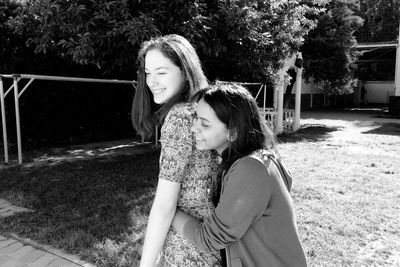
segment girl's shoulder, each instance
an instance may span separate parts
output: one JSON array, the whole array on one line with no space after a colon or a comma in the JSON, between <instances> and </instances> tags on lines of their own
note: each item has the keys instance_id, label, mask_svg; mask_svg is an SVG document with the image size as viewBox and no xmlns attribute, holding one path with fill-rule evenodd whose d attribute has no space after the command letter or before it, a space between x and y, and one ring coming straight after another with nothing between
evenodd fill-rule
<instances>
[{"instance_id":1,"label":"girl's shoulder","mask_svg":"<svg viewBox=\"0 0 400 267\"><path fill-rule=\"evenodd\" d=\"M193 141L192 140L192 135L190 131L193 119L191 111L191 105L188 103L179 103L172 106L167 115L161 128L161 136L160 141L164 147L167 143L172 144L178 140L181 142L186 142L191 146Z\"/></svg>"},{"instance_id":2,"label":"girl's shoulder","mask_svg":"<svg viewBox=\"0 0 400 267\"><path fill-rule=\"evenodd\" d=\"M237 168L249 170L264 169L265 169L265 160L266 158L263 151L255 151L248 155L242 157L238 159L231 165L230 170L231 171L237 169Z\"/></svg>"},{"instance_id":3,"label":"girl's shoulder","mask_svg":"<svg viewBox=\"0 0 400 267\"><path fill-rule=\"evenodd\" d=\"M279 159L279 155L276 152L269 149L259 149L250 154L249 157L251 157L258 160L263 161L270 159L271 157L275 159Z\"/></svg>"},{"instance_id":4,"label":"girl's shoulder","mask_svg":"<svg viewBox=\"0 0 400 267\"><path fill-rule=\"evenodd\" d=\"M169 118L178 118L182 119L187 118L192 118L194 114L194 109L192 104L190 103L177 103L171 108L167 115L166 120Z\"/></svg>"},{"instance_id":5,"label":"girl's shoulder","mask_svg":"<svg viewBox=\"0 0 400 267\"><path fill-rule=\"evenodd\" d=\"M279 154L274 151L263 149L264 150L259 150L253 153L253 154L249 156L252 157L256 160L258 160L263 163L266 168L272 168L269 166L275 166L278 171L279 175L282 179L283 180L288 191L290 192L292 185L292 181L293 179L292 174L287 167L281 160Z\"/></svg>"},{"instance_id":6,"label":"girl's shoulder","mask_svg":"<svg viewBox=\"0 0 400 267\"><path fill-rule=\"evenodd\" d=\"M239 169L244 170L250 173L258 172L262 173L266 172L269 167L271 163L271 157L275 158L277 157L275 153L274 152L267 149L261 149L253 152L236 160L230 167L228 172L226 173L230 173L234 171Z\"/></svg>"},{"instance_id":7,"label":"girl's shoulder","mask_svg":"<svg viewBox=\"0 0 400 267\"><path fill-rule=\"evenodd\" d=\"M275 153L269 150L265 149L261 149L253 152L248 155L242 157L237 160L233 165L236 164L250 164L248 163L256 164L256 162L262 163L264 166L265 161L266 161L271 157L276 157Z\"/></svg>"}]
</instances>

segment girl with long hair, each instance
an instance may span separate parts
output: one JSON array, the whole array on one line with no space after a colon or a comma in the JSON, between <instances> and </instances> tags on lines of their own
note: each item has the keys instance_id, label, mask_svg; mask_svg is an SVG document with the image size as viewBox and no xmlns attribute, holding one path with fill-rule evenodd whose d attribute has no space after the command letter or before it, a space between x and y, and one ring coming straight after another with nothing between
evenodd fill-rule
<instances>
[{"instance_id":1,"label":"girl with long hair","mask_svg":"<svg viewBox=\"0 0 400 267\"><path fill-rule=\"evenodd\" d=\"M132 108L132 119L133 125L137 132L144 137L149 137L153 135L155 127L161 126L161 148L159 178L155 196L149 216L140 264L141 267L158 266L220 266L220 257L218 253L207 253L203 252L181 236L170 226L177 207L198 219L203 218L210 215L213 208L212 199L217 187L217 172L216 155L207 151L200 151L195 149L195 143L190 130L193 119L193 109L189 100L198 91L208 85L199 60L194 48L184 37L174 34L152 39L144 43L139 52L139 59L138 82Z\"/></svg>"}]
</instances>

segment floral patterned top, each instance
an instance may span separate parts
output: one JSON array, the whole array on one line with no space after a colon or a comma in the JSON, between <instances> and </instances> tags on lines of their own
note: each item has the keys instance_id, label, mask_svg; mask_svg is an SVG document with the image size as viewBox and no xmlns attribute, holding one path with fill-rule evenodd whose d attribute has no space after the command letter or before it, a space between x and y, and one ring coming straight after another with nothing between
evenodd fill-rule
<instances>
[{"instance_id":1,"label":"floral patterned top","mask_svg":"<svg viewBox=\"0 0 400 267\"><path fill-rule=\"evenodd\" d=\"M218 167L216 154L209 151L200 151L195 149L195 144L194 139L190 130L192 123L194 112L191 104L187 103L179 103L170 110L161 129L161 136L160 140L161 144L160 168L159 179L164 179L175 182L180 183L181 187L178 197L177 206L185 212L199 219L209 216L214 208L212 200L217 192L217 182ZM220 266L220 255L214 255L207 253L201 251L179 234L171 227L167 235L157 266Z\"/></svg>"}]
</instances>

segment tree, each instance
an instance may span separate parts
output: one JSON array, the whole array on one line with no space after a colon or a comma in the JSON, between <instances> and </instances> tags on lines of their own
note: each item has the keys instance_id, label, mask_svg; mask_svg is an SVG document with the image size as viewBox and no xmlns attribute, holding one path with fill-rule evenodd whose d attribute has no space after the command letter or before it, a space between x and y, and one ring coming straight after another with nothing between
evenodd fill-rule
<instances>
[{"instance_id":1,"label":"tree","mask_svg":"<svg viewBox=\"0 0 400 267\"><path fill-rule=\"evenodd\" d=\"M364 24L356 33L357 38L358 42L378 42L391 41L396 40L398 36L398 32L400 13L400 1L396 0L361 0L356 7L356 14L364 19Z\"/></svg>"},{"instance_id":2,"label":"tree","mask_svg":"<svg viewBox=\"0 0 400 267\"><path fill-rule=\"evenodd\" d=\"M214 11L216 26L211 32L211 36L218 41L217 49L213 54L209 54L205 61L212 70L212 64L219 78L226 80L253 81L260 81L271 84L275 82L275 74L282 65L282 61L299 49L304 40L304 36L316 25L316 20L308 17L318 12L318 6L311 6L302 1L292 1L273 0L271 1L218 1L218 9Z\"/></svg>"},{"instance_id":3,"label":"tree","mask_svg":"<svg viewBox=\"0 0 400 267\"><path fill-rule=\"evenodd\" d=\"M130 75L135 72L136 53L142 41L159 34L176 33L184 35L195 45L201 56L211 79L218 77L222 79L260 81L271 81L282 60L299 48L309 30L315 27L316 18L310 19L307 14L317 14L319 4L308 5L314 1L282 0L273 0L269 1L253 0L242 1L234 0L199 0L193 1L169 0L125 1L93 0L30 0L25 3L19 15L9 20L9 26L17 33L27 37L27 45L34 47L36 53L44 53L53 52L76 63L87 65L94 65L106 73L116 73Z\"/></svg>"},{"instance_id":4,"label":"tree","mask_svg":"<svg viewBox=\"0 0 400 267\"><path fill-rule=\"evenodd\" d=\"M49 52L56 53L59 57L64 58L83 65L95 65L106 73L134 73L134 62L139 44L144 40L158 33L150 18L142 14L132 17L125 1L90 0L86 1L75 0L71 1L55 0L32 0L25 3L18 16L10 19L8 23L15 33L27 37L26 45L34 47L36 53L46 54Z\"/></svg>"},{"instance_id":5,"label":"tree","mask_svg":"<svg viewBox=\"0 0 400 267\"><path fill-rule=\"evenodd\" d=\"M92 67L84 66L59 55L56 50L49 50L44 53L38 53L37 47L28 44L33 37L37 29L33 28L39 25L32 26L27 18L21 21L21 15L25 13L26 6L23 1L17 0L5 0L0 2L0 73L16 73L49 74L63 74L68 73L72 75L80 71L84 71L90 75L97 71ZM31 28L34 32L30 31Z\"/></svg>"},{"instance_id":6,"label":"tree","mask_svg":"<svg viewBox=\"0 0 400 267\"><path fill-rule=\"evenodd\" d=\"M0 2L0 59L0 73L6 73L7 71L11 71L17 68L22 63L21 61L25 58L31 58L25 56L28 54L33 54L26 48L25 44L25 40L19 36L13 35L12 31L7 25L7 20L11 17L15 17L18 13L18 9L20 5L16 2L11 0L5 0ZM21 55L19 57L15 55Z\"/></svg>"},{"instance_id":7,"label":"tree","mask_svg":"<svg viewBox=\"0 0 400 267\"><path fill-rule=\"evenodd\" d=\"M137 54L139 47L143 41L157 35L175 33L185 36L196 47L210 80L218 78L222 80L261 82L268 83L272 86L275 82L275 74L281 67L283 60L295 53L301 47L305 36L316 24L321 5L329 0L197 0L190 1L180 0L125 0L121 1L103 0L35 0L17 1L7 0L17 4L8 10L0 22L10 38L18 40L18 45L9 42L5 52L17 62L26 63L14 68L7 67L5 72L12 72L67 76L108 77L123 79L135 79ZM40 90L29 90L35 94L26 94L21 102L21 113L25 115L26 120L23 126L28 128L33 142L40 137L41 141L39 145L54 145L61 140L74 139L78 136L79 141L89 141L89 137L107 136L114 129L113 138L125 138L124 134L133 135L126 127L131 126L126 123L129 119L128 111L123 108L129 105L131 90L121 99L114 102L105 100L121 97L121 93L117 91L108 91L108 95L92 93L88 89L80 91L79 85L63 84L57 85L57 91L45 89L44 83L40 83ZM95 102L103 104L107 101L107 109L98 110ZM118 127L116 121L124 121ZM111 114L113 109L117 110L115 115ZM97 84L94 91L99 92ZM31 86L39 86L38 82Z\"/></svg>"},{"instance_id":8,"label":"tree","mask_svg":"<svg viewBox=\"0 0 400 267\"><path fill-rule=\"evenodd\" d=\"M354 36L354 32L362 26L362 19L358 16L354 15L354 13L349 7L347 3L339 1L331 1L327 7L326 11L321 15L318 21L318 26L309 33L302 48L303 56L307 65L305 69L304 75L307 80L312 79L324 92L341 94L351 92L357 81L353 76L353 64L357 59L357 55L356 46L357 42Z\"/></svg>"}]
</instances>

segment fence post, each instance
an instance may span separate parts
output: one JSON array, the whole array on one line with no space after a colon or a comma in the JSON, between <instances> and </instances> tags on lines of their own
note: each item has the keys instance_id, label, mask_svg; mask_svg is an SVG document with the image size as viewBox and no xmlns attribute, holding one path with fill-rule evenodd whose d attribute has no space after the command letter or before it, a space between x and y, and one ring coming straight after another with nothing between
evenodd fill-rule
<instances>
[{"instance_id":1,"label":"fence post","mask_svg":"<svg viewBox=\"0 0 400 267\"><path fill-rule=\"evenodd\" d=\"M284 81L281 81L278 86L277 108L277 123L275 131L276 134L279 134L283 132L283 91L286 85Z\"/></svg>"},{"instance_id":2,"label":"fence post","mask_svg":"<svg viewBox=\"0 0 400 267\"><path fill-rule=\"evenodd\" d=\"M18 86L18 80L17 76L15 76L13 77L14 89L14 96L15 108L16 126L17 136L18 156L18 160L19 164L22 164L22 150L21 137L20 120L19 105Z\"/></svg>"},{"instance_id":3,"label":"fence post","mask_svg":"<svg viewBox=\"0 0 400 267\"><path fill-rule=\"evenodd\" d=\"M300 127L300 123L301 103L301 95L302 73L302 68L298 68L296 74L296 80L295 107L295 115L293 129L295 131L299 129Z\"/></svg>"},{"instance_id":4,"label":"fence post","mask_svg":"<svg viewBox=\"0 0 400 267\"><path fill-rule=\"evenodd\" d=\"M8 155L8 146L6 122L5 106L4 97L5 99L4 92L4 86L2 77L0 75L0 97L1 107L2 123L4 150L4 155L5 161L7 164L9 160Z\"/></svg>"},{"instance_id":5,"label":"fence post","mask_svg":"<svg viewBox=\"0 0 400 267\"><path fill-rule=\"evenodd\" d=\"M394 96L399 97L400 95L400 24L399 22L398 33L398 42L396 46L396 53L395 70L395 92Z\"/></svg>"}]
</instances>

